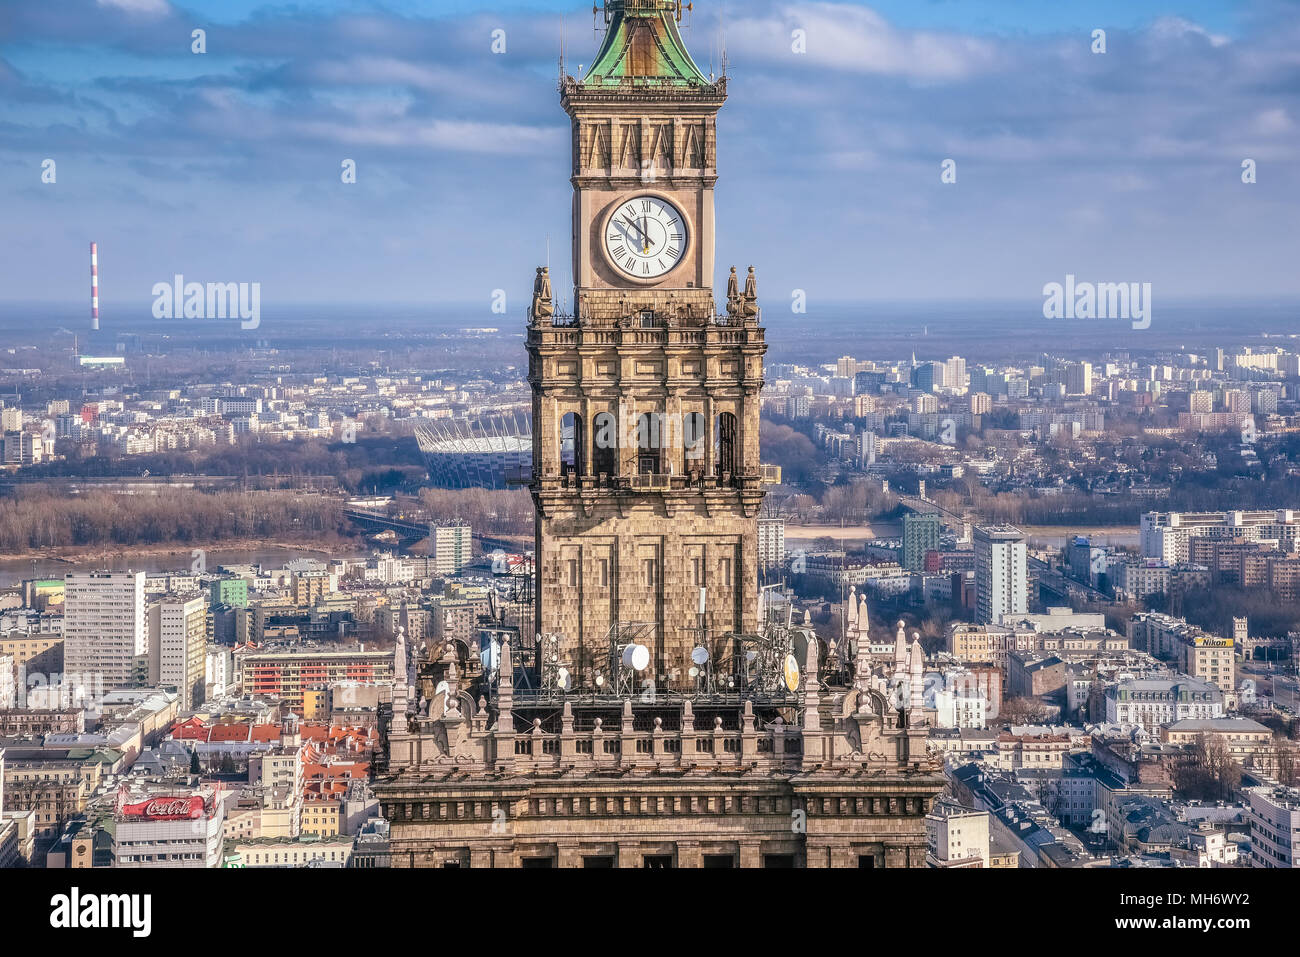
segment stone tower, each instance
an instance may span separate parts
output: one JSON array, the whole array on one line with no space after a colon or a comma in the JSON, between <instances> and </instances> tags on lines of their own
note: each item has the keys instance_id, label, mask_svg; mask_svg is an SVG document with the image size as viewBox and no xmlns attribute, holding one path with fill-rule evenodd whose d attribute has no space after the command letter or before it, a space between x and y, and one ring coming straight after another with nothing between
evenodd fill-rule
<instances>
[{"instance_id":1,"label":"stone tower","mask_svg":"<svg viewBox=\"0 0 1300 957\"><path fill-rule=\"evenodd\" d=\"M714 297L714 189L716 181L716 115L726 99L726 79L706 77L691 58L678 31L678 0L605 0L606 36L586 76L561 79L561 99L572 125L574 315L556 314L547 270L537 270L527 343L533 399L533 496L536 506L537 630L560 636L558 656L580 687L592 687L597 674L608 676L611 627L637 621L653 660L643 677L665 690L685 687L690 652L701 636L721 650L727 634L757 631L757 515L763 495L759 457L759 402L765 347L753 268L742 278L733 267L723 303Z\"/></svg>"}]
</instances>

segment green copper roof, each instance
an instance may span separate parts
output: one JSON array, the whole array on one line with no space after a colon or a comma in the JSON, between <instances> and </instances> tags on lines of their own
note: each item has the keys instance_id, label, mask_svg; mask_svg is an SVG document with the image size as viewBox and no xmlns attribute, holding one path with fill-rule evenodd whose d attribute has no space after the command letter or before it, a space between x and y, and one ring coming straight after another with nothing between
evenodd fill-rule
<instances>
[{"instance_id":1,"label":"green copper roof","mask_svg":"<svg viewBox=\"0 0 1300 957\"><path fill-rule=\"evenodd\" d=\"M667 84L675 86L711 85L711 81L702 73L689 54L678 30L676 20L679 7L677 0L606 0L606 12L611 19L600 50L582 82L584 86L617 86L626 83Z\"/></svg>"}]
</instances>

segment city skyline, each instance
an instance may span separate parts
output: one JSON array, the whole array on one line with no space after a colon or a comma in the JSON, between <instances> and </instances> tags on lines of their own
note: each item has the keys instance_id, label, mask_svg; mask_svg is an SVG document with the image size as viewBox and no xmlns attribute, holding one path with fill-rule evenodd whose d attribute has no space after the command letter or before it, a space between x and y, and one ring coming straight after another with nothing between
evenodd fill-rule
<instances>
[{"instance_id":1,"label":"city skyline","mask_svg":"<svg viewBox=\"0 0 1300 957\"><path fill-rule=\"evenodd\" d=\"M392 923L414 901L437 917L438 883L388 873L418 870L1029 870L1036 889L1013 927L1065 927L1071 872L1092 885L1079 929L1250 930L1285 921L1283 870L1300 866L1300 289L1290 262L1298 0L1056 3L935 0L597 0L592 12L545 0L490 11L461 0L70 0L61 6L14 0L0 29L0 193L25 225L0 237L0 469L0 869L30 870L11 906L15 930L102 928L184 943L211 909L193 903L204 880L254 891L289 867L309 890L361 885ZM926 889L868 878L871 902L910 922L950 903L938 874ZM235 904L214 896L239 941L292 918L281 896ZM1015 878L989 877L983 893L1006 910Z\"/></svg>"}]
</instances>

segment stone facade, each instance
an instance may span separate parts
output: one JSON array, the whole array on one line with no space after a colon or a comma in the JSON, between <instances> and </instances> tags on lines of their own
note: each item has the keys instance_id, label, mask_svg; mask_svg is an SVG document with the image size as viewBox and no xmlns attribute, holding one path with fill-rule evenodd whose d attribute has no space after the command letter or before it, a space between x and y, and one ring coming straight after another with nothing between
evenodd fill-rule
<instances>
[{"instance_id":1,"label":"stone facade","mask_svg":"<svg viewBox=\"0 0 1300 957\"><path fill-rule=\"evenodd\" d=\"M700 588L706 588L704 629L708 635L757 631L757 530L755 521L763 495L759 454L759 400L766 347L752 283L748 309L738 309L739 281L730 293L727 314L721 316L713 294L717 113L726 99L726 81L704 78L692 64L676 29L674 4L609 2L610 32L586 79L564 78L561 103L573 121L574 316L557 316L539 286L527 339L533 395L533 495L537 506L538 630L561 635L560 655L581 686L589 686L608 650L609 630L620 621L654 623L652 677L660 688L681 687L699 631ZM685 250L671 270L648 280L622 270L605 249L610 217L648 201L667 200L684 220Z\"/></svg>"},{"instance_id":2,"label":"stone facade","mask_svg":"<svg viewBox=\"0 0 1300 957\"><path fill-rule=\"evenodd\" d=\"M818 676L819 647L812 643L800 693L780 696L658 696L653 702L612 696L560 699L554 696L514 694L510 648L505 645L496 697L475 702L460 686L453 666L447 692L435 695L427 713L389 727L387 761L375 787L383 815L392 825L392 862L394 867L585 867L594 866L737 867L924 867L926 848L924 819L945 781L927 750L923 709L904 696L905 708L894 708L882 684L868 679L852 687L823 692Z\"/></svg>"},{"instance_id":3,"label":"stone facade","mask_svg":"<svg viewBox=\"0 0 1300 957\"><path fill-rule=\"evenodd\" d=\"M766 348L752 267L743 282L733 269L722 312L713 296L713 191L716 175L716 114L726 98L726 81L703 77L681 44L676 0L606 0L607 36L584 80L562 79L562 101L573 122L574 315L557 315L547 270L538 268L526 340L533 397L533 497L536 508L536 647L506 633L496 661L478 644L437 649L431 661L418 661L399 634L392 711L374 790L390 827L393 867L925 867L925 818L945 780L927 751L920 644L909 653L900 630L891 678L855 648L853 668L832 653L822 681L818 661L827 655L815 635L758 621L758 518L763 492L759 452L759 399ZM662 247L661 273L646 279L615 261L605 244L618 238L653 260ZM634 677L615 661L629 631L648 649L650 664ZM685 248L666 245L678 238L634 217L643 202L685 232ZM693 673L691 654L700 643L709 649L707 677ZM614 211L625 211L627 224L611 234Z\"/></svg>"}]
</instances>

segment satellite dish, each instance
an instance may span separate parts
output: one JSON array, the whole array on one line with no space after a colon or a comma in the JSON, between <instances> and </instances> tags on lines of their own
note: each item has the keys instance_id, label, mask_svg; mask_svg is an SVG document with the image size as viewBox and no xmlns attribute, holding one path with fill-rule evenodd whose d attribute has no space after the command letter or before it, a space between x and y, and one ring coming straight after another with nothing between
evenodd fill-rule
<instances>
[{"instance_id":1,"label":"satellite dish","mask_svg":"<svg viewBox=\"0 0 1300 957\"><path fill-rule=\"evenodd\" d=\"M688 674L690 678L694 679L698 677L700 673L698 667L693 666L688 670Z\"/></svg>"},{"instance_id":2,"label":"satellite dish","mask_svg":"<svg viewBox=\"0 0 1300 957\"><path fill-rule=\"evenodd\" d=\"M758 658L757 652L750 650L746 652L746 663L752 663Z\"/></svg>"},{"instance_id":3,"label":"satellite dish","mask_svg":"<svg viewBox=\"0 0 1300 957\"><path fill-rule=\"evenodd\" d=\"M643 645L638 644L631 647L634 649L631 658L631 667L638 672L646 670L650 662L649 650Z\"/></svg>"},{"instance_id":4,"label":"satellite dish","mask_svg":"<svg viewBox=\"0 0 1300 957\"><path fill-rule=\"evenodd\" d=\"M556 677L556 686L563 691L567 691L571 689L572 685L572 679L567 669L563 667L558 669Z\"/></svg>"},{"instance_id":5,"label":"satellite dish","mask_svg":"<svg viewBox=\"0 0 1300 957\"><path fill-rule=\"evenodd\" d=\"M632 656L636 645L628 645L623 649L621 660L624 667L628 668L632 668Z\"/></svg>"},{"instance_id":6,"label":"satellite dish","mask_svg":"<svg viewBox=\"0 0 1300 957\"><path fill-rule=\"evenodd\" d=\"M791 692L795 692L798 686L800 675L799 665L794 656L791 654L786 656L783 672L784 682L787 688Z\"/></svg>"},{"instance_id":7,"label":"satellite dish","mask_svg":"<svg viewBox=\"0 0 1300 957\"><path fill-rule=\"evenodd\" d=\"M792 647L794 658L800 667L805 667L807 663L808 644L809 644L807 633L795 631L793 635Z\"/></svg>"},{"instance_id":8,"label":"satellite dish","mask_svg":"<svg viewBox=\"0 0 1300 957\"><path fill-rule=\"evenodd\" d=\"M599 687L603 687L605 680L603 675L597 675L595 679L595 684Z\"/></svg>"},{"instance_id":9,"label":"satellite dish","mask_svg":"<svg viewBox=\"0 0 1300 957\"><path fill-rule=\"evenodd\" d=\"M449 690L449 686L447 681L443 680L438 683L435 689L435 695L442 694L446 694Z\"/></svg>"},{"instance_id":10,"label":"satellite dish","mask_svg":"<svg viewBox=\"0 0 1300 957\"><path fill-rule=\"evenodd\" d=\"M691 659L694 664L698 666L702 666L708 662L710 658L708 650L702 646L697 646L691 653Z\"/></svg>"}]
</instances>

